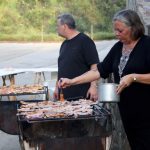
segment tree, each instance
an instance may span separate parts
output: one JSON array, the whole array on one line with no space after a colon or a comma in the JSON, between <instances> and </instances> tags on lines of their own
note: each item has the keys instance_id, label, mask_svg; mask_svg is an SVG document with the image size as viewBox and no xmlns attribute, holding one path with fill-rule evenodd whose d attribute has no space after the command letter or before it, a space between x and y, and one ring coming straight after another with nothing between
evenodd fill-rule
<instances>
[{"instance_id":1,"label":"tree","mask_svg":"<svg viewBox=\"0 0 150 150\"><path fill-rule=\"evenodd\" d=\"M125 9L126 7L126 0L104 0L106 1L102 0L95 0L95 2L99 11L99 14L100 12L102 17L103 15L103 19L104 21L100 24L97 26L99 27L103 30L110 31L112 30L112 24L111 20L112 20L114 14L118 11L122 9Z\"/></svg>"},{"instance_id":2,"label":"tree","mask_svg":"<svg viewBox=\"0 0 150 150\"><path fill-rule=\"evenodd\" d=\"M111 21L113 16L115 12L121 9L125 8L126 0L82 0L82 4L80 0L10 0L6 0L4 1L0 1L0 16L1 20L0 29L1 33L10 33L14 34L17 33L32 34L32 33L37 35L41 33L44 34L56 33L56 24L57 16L61 13L67 12L72 14L75 17L77 25L79 31L84 32L90 33L91 31L95 32L104 31L112 31L112 25Z\"/></svg>"}]
</instances>

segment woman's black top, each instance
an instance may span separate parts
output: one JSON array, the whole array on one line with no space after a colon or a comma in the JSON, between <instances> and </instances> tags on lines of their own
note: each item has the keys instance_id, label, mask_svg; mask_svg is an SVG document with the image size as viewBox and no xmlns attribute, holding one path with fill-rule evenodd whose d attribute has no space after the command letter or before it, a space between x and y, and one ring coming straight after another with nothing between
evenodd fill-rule
<instances>
[{"instance_id":1,"label":"woman's black top","mask_svg":"<svg viewBox=\"0 0 150 150\"><path fill-rule=\"evenodd\" d=\"M91 65L99 63L99 59L95 44L88 36L82 33L79 33L79 34L70 40L65 40L62 44L60 50L60 54L58 60L58 80L62 77L73 78L82 74L88 71L89 70ZM63 89L63 91L65 99L69 99L81 97L85 98L90 85L88 82L87 84L85 84L73 86Z\"/></svg>"},{"instance_id":2,"label":"woman's black top","mask_svg":"<svg viewBox=\"0 0 150 150\"><path fill-rule=\"evenodd\" d=\"M139 83L134 82L128 87L124 89L120 95L120 99L119 106L121 115L124 122L125 124L126 122L128 126L133 126L138 128L140 126L149 126L150 128L150 84L145 84ZM134 48L131 53L128 61L123 71L122 76L133 73L142 74L150 73L150 37L145 35L140 38L140 39ZM123 43L119 41L112 48L108 54L105 58L104 61L99 64L98 65L98 69L102 78L107 78L111 72L114 76L115 83L119 83L120 79L118 72L118 67L121 55L122 55L122 51Z\"/></svg>"}]
</instances>

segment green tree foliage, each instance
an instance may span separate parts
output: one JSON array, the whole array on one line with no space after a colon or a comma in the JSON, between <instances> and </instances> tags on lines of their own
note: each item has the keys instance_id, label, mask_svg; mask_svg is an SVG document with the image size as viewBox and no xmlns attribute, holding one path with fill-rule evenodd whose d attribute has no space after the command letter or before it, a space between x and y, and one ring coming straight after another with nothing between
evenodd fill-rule
<instances>
[{"instance_id":1,"label":"green tree foliage","mask_svg":"<svg viewBox=\"0 0 150 150\"><path fill-rule=\"evenodd\" d=\"M124 0L95 0L95 2L97 6L98 9L103 17L104 22L100 23L102 24L97 24L99 29L99 27L103 30L110 31L112 28L112 24L111 20L112 20L114 14L118 11L122 9L126 9L125 8L126 1Z\"/></svg>"},{"instance_id":2,"label":"green tree foliage","mask_svg":"<svg viewBox=\"0 0 150 150\"><path fill-rule=\"evenodd\" d=\"M73 14L76 20L78 29L81 31L89 33L91 32L91 29L94 29L94 32L105 31L111 31L111 20L114 13L119 10L125 8L125 1L127 0L81 0L67 0L0 0L0 17L1 21L0 26L0 32L3 34L19 34L23 33L26 34L31 34L31 33L35 34L39 33L48 34L56 33L56 20L57 16L61 13L67 12Z\"/></svg>"},{"instance_id":3,"label":"green tree foliage","mask_svg":"<svg viewBox=\"0 0 150 150\"><path fill-rule=\"evenodd\" d=\"M4 0L6 1L0 1L0 21L1 19L0 24L0 32L2 33L6 33L10 34L14 32L17 32L19 24L17 24L22 22L20 15L19 17L18 11L15 8L16 4L16 0L12 0L10 4L10 1L8 0Z\"/></svg>"},{"instance_id":4,"label":"green tree foliage","mask_svg":"<svg viewBox=\"0 0 150 150\"><path fill-rule=\"evenodd\" d=\"M68 12L72 14L73 14L77 22L78 27L80 31L90 31L90 27L91 25L95 25L103 20L101 18L101 14L100 14L98 9L97 8L96 3L95 3L90 0L82 0L82 2L81 4L81 0L68 0L70 1L66 0L59 0L59 5L63 8L67 8L58 12L61 13L64 11L64 12Z\"/></svg>"}]
</instances>

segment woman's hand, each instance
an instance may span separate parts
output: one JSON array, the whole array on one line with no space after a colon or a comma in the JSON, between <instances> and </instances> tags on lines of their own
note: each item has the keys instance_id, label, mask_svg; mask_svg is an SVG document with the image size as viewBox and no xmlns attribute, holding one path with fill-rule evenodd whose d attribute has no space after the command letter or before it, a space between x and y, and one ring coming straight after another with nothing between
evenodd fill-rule
<instances>
[{"instance_id":1,"label":"woman's hand","mask_svg":"<svg viewBox=\"0 0 150 150\"><path fill-rule=\"evenodd\" d=\"M59 88L64 88L68 87L72 85L72 81L71 83L72 80L67 78L61 78L58 83Z\"/></svg>"},{"instance_id":2,"label":"woman's hand","mask_svg":"<svg viewBox=\"0 0 150 150\"><path fill-rule=\"evenodd\" d=\"M128 75L127 75L121 78L120 82L117 88L117 93L119 94L127 87L131 85L134 80L133 81L134 75L135 74L130 74Z\"/></svg>"}]
</instances>

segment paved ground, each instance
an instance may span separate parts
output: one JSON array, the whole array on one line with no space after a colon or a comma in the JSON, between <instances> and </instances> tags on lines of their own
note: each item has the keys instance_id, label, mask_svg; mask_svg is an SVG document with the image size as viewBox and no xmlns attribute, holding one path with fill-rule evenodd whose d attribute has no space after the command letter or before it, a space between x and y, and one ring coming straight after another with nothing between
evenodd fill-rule
<instances>
[{"instance_id":1,"label":"paved ground","mask_svg":"<svg viewBox=\"0 0 150 150\"><path fill-rule=\"evenodd\" d=\"M52 67L57 67L57 59L60 46L61 43L11 43L0 43L0 68L12 67L21 68L43 67L51 66ZM18 136L15 136L7 134L1 131L0 132L0 150L20 150L19 142L18 140ZM112 41L107 41L95 42L96 44L100 59L102 61L104 57L108 52L112 46L116 41L117 40L110 40ZM16 83L19 84L26 84L33 83L34 78L34 74L28 73L26 74L20 74L16 76ZM46 77L47 81L49 79L49 75L47 72ZM2 83L0 79L0 81L0 86Z\"/></svg>"},{"instance_id":2,"label":"paved ground","mask_svg":"<svg viewBox=\"0 0 150 150\"><path fill-rule=\"evenodd\" d=\"M0 150L20 150L20 146L18 140L19 142L18 137L19 136L10 135L5 133L1 131L0 132Z\"/></svg>"}]
</instances>

